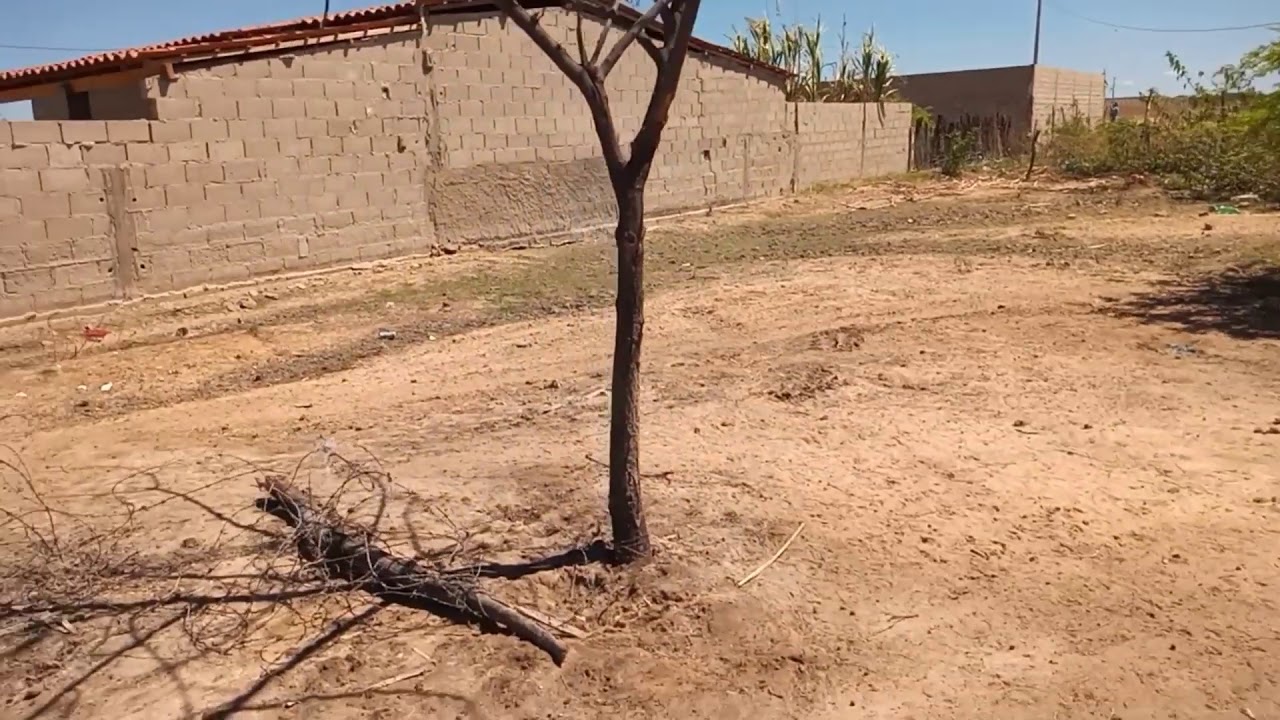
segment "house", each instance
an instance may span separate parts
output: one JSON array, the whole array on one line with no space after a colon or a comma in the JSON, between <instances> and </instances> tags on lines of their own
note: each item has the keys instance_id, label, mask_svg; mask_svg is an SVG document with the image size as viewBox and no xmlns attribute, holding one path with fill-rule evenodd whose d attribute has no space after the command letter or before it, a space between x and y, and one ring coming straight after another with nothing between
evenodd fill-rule
<instances>
[{"instance_id":1,"label":"house","mask_svg":"<svg viewBox=\"0 0 1280 720\"><path fill-rule=\"evenodd\" d=\"M434 252L436 248L569 233L610 222L615 207L588 108L571 82L492 3L479 0L422 0L209 34L37 67L0 72L0 101L31 100L35 121L0 123L0 235L9 251L0 254L0 318L367 260ZM739 201L856 175L852 157L864 157L868 174L905 170L909 107L894 106L873 132L859 134L861 106L799 108L783 100L784 72L703 40L695 40L648 187L647 210L660 213ZM611 104L623 138L637 129L653 84L654 64L643 50L633 45L608 79ZM561 44L575 49L578 18L555 2L524 2L527 7L546 6L541 23ZM606 9L602 5L583 12L588 44L605 28ZM627 8L614 22L627 27L639 14Z\"/></svg>"}]
</instances>

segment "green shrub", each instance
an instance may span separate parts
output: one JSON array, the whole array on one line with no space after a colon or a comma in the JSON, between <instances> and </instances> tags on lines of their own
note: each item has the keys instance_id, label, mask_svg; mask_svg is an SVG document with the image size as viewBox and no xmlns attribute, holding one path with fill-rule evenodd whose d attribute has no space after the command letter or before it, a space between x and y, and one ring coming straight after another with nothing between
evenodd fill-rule
<instances>
[{"instance_id":1,"label":"green shrub","mask_svg":"<svg viewBox=\"0 0 1280 720\"><path fill-rule=\"evenodd\" d=\"M976 131L953 130L945 136L943 144L941 161L938 169L945 177L959 177L965 168L974 162L974 156L978 145Z\"/></svg>"},{"instance_id":2,"label":"green shrub","mask_svg":"<svg viewBox=\"0 0 1280 720\"><path fill-rule=\"evenodd\" d=\"M1117 121L1092 125L1078 118L1057 126L1047 144L1047 160L1066 173L1080 177L1124 173L1142 173L1157 176L1167 187L1186 191L1198 198L1219 200L1237 194L1254 193L1267 200L1280 201L1280 90L1261 91L1254 87L1280 68L1280 42L1273 42L1247 54L1239 66L1226 65L1215 73L1209 87L1191 75L1173 54L1166 55L1172 70L1185 85L1189 95L1175 114L1159 113L1141 121Z\"/></svg>"},{"instance_id":3,"label":"green shrub","mask_svg":"<svg viewBox=\"0 0 1280 720\"><path fill-rule=\"evenodd\" d=\"M1238 194L1253 193L1270 200L1280 200L1280 153L1274 145L1262 141L1247 124L1233 117L1223 120L1191 120L1163 124L1122 121L1091 126L1078 119L1057 127L1048 144L1048 160L1067 174L1082 177L1124 173L1141 173L1157 176L1168 188L1188 191L1196 198L1219 199Z\"/></svg>"}]
</instances>

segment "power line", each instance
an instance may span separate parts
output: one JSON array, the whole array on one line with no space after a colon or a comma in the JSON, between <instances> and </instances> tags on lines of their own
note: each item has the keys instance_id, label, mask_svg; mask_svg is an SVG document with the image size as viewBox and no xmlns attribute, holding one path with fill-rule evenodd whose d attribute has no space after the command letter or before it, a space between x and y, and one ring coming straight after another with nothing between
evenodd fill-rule
<instances>
[{"instance_id":1,"label":"power line","mask_svg":"<svg viewBox=\"0 0 1280 720\"><path fill-rule=\"evenodd\" d=\"M0 44L0 50L46 51L61 52L80 52L89 53L108 52L108 49L98 48L87 48L44 46L22 45Z\"/></svg>"},{"instance_id":2,"label":"power line","mask_svg":"<svg viewBox=\"0 0 1280 720\"><path fill-rule=\"evenodd\" d=\"M1227 26L1203 28L1159 28L1127 25L1100 20L1080 14L1054 3L1050 3L1050 6L1062 13L1086 22L1114 29L1137 32L1160 33L1173 33L1177 34L1229 32L1242 31L1280 27L1280 21L1276 21L1236 26Z\"/></svg>"}]
</instances>

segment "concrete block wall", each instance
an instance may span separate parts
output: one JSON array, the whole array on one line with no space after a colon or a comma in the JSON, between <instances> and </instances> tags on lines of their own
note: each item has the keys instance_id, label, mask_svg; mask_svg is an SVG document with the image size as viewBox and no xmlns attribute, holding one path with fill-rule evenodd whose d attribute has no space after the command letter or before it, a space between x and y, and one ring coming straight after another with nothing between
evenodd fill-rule
<instances>
[{"instance_id":1,"label":"concrete block wall","mask_svg":"<svg viewBox=\"0 0 1280 720\"><path fill-rule=\"evenodd\" d=\"M1028 92L1032 86L1033 74L1031 66L1004 67L906 75L898 78L897 85L901 98L949 119L958 119L965 115L979 116L1004 115L1014 119L1024 127L1028 111Z\"/></svg>"},{"instance_id":2,"label":"concrete block wall","mask_svg":"<svg viewBox=\"0 0 1280 720\"><path fill-rule=\"evenodd\" d=\"M908 151L912 120L911 105L903 103L886 104L882 111L874 105L847 105L816 103L805 103L792 106L797 114L797 144L796 185L800 188L826 183L846 181L851 178L875 176L908 171Z\"/></svg>"},{"instance_id":3,"label":"concrete block wall","mask_svg":"<svg viewBox=\"0 0 1280 720\"><path fill-rule=\"evenodd\" d=\"M1077 115L1089 122L1099 122L1104 118L1106 95L1106 80L1102 74L1047 67L1036 66L1034 78L1035 120L1038 126L1047 131L1064 120Z\"/></svg>"},{"instance_id":4,"label":"concrete block wall","mask_svg":"<svg viewBox=\"0 0 1280 720\"><path fill-rule=\"evenodd\" d=\"M65 132L61 122L0 122L0 319L37 311L99 302L117 296L116 272L117 258L109 191L112 178L86 164L76 128ZM124 152L130 138L121 134L120 152Z\"/></svg>"},{"instance_id":5,"label":"concrete block wall","mask_svg":"<svg viewBox=\"0 0 1280 720\"><path fill-rule=\"evenodd\" d=\"M1102 73L1093 73L1035 65L1018 66L909 75L899 78L898 89L903 98L917 105L928 108L936 115L957 119L965 115L978 116L1004 115L1013 120L1015 133L1028 133L1028 92L1032 93L1032 118L1035 126L1046 132L1064 116L1070 117L1077 107L1081 115L1090 120L1102 119L1105 84Z\"/></svg>"},{"instance_id":6,"label":"concrete block wall","mask_svg":"<svg viewBox=\"0 0 1280 720\"><path fill-rule=\"evenodd\" d=\"M150 120L0 122L0 318L171 290L432 250L440 242L463 244L566 231L606 223L614 217L614 203L589 113L577 90L523 34L488 15L453 15L431 26L352 44L182 69L175 80L151 78L141 86ZM657 213L744 200L859 176L862 107L854 105L795 106L784 101L779 81L713 57L691 54L648 185L648 210ZM639 126L654 78L651 60L636 48L621 61L609 79L610 99L624 144ZM889 105L883 125L871 110L867 133L866 174L906 170L910 108ZM570 16L549 11L542 22L568 47L575 45Z\"/></svg>"}]
</instances>

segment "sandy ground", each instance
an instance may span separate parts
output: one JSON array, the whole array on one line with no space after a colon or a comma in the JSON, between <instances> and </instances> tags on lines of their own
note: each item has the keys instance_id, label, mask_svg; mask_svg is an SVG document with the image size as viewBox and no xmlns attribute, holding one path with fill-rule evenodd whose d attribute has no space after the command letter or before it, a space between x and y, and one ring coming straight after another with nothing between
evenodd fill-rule
<instances>
[{"instance_id":1,"label":"sandy ground","mask_svg":"<svg viewBox=\"0 0 1280 720\"><path fill-rule=\"evenodd\" d=\"M409 555L516 560L570 546L605 533L604 476L610 329L608 246L590 245L461 255L115 308L105 315L0 330L0 430L15 462L3 472L0 579L0 716L139 718L195 717L334 718L1275 718L1280 717L1280 406L1280 282L1268 268L1280 251L1280 217L1263 213L1211 218L1140 188L897 183L828 192L665 224L652 232L641 459L656 560L640 568L569 567L516 580L483 580L491 594L553 620L571 651L562 669L530 646L350 592L280 594L311 586L290 569L279 523L254 509L255 479L277 469L378 527L386 543ZM380 483L345 482L344 460L386 470ZM803 525L784 556L744 588L736 584ZM75 340L85 322L113 330L102 344Z\"/></svg>"}]
</instances>

